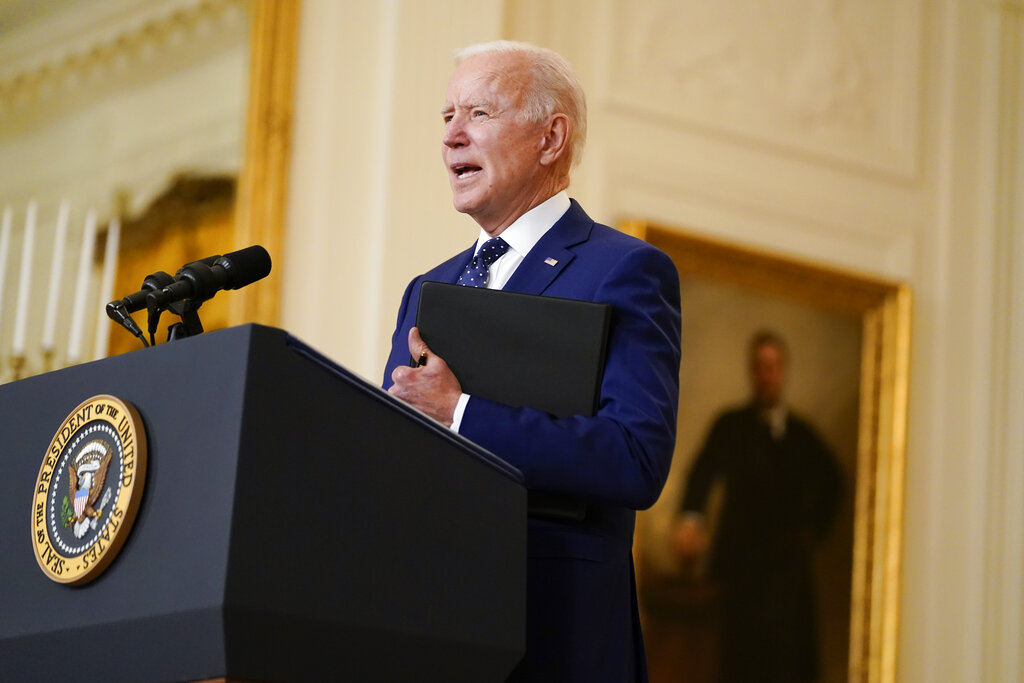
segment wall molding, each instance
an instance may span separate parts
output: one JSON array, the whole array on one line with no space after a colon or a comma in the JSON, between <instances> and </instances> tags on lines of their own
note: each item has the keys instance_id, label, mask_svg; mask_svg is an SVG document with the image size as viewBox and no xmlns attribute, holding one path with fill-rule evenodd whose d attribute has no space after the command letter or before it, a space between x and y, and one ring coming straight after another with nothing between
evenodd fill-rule
<instances>
[{"instance_id":1,"label":"wall molding","mask_svg":"<svg viewBox=\"0 0 1024 683\"><path fill-rule=\"evenodd\" d=\"M607 107L668 125L682 126L735 143L766 145L778 152L813 160L816 164L834 165L906 180L916 180L921 172L921 98L924 7L920 1L813 3L797 0L765 4L660 0L636 7L621 0L611 1L615 31L609 52Z\"/></svg>"},{"instance_id":2,"label":"wall molding","mask_svg":"<svg viewBox=\"0 0 1024 683\"><path fill-rule=\"evenodd\" d=\"M672 222L708 236L746 243L754 247L779 250L799 257L882 277L908 280L913 271L914 247L918 236L911 218L887 205L893 202L888 192L880 191L860 216L838 196L802 201L775 196L774 192L746 176L724 179L715 176L704 167L660 163L651 157L636 156L619 151L614 155L615 163L606 164L604 172L608 187L606 199L616 212L615 219L644 214L653 220ZM866 189L858 188L856 196L869 196Z\"/></svg>"},{"instance_id":3,"label":"wall molding","mask_svg":"<svg viewBox=\"0 0 1024 683\"><path fill-rule=\"evenodd\" d=\"M1017 0L999 4L998 27L992 33L999 46L998 87L994 117L995 143L991 154L995 181L991 190L993 245L991 256L992 309L990 414L989 435L989 468L987 484L987 532L985 542L984 610L982 643L984 680L1010 680L1021 672L1024 661L1019 645L1024 641L1021 619L1024 614L1024 592L1019 581L1024 568L1024 469L1019 457L1024 445L1024 429L1018 417L1024 412L1024 369L1019 361L1024 344L1024 264L1024 205L1019 190L1024 177L1021 124L1024 119L1020 94L1024 88L1024 2Z\"/></svg>"},{"instance_id":4,"label":"wall molding","mask_svg":"<svg viewBox=\"0 0 1024 683\"><path fill-rule=\"evenodd\" d=\"M223 30L225 26L239 26L247 22L249 0L172 0L154 4L143 0L113 0L109 2L80 2L63 11L15 30L0 43L0 109L0 114L44 100L66 91L73 91L92 80L95 73L115 69L119 72L145 69L148 62L195 44L217 44L231 39L232 32Z\"/></svg>"}]
</instances>

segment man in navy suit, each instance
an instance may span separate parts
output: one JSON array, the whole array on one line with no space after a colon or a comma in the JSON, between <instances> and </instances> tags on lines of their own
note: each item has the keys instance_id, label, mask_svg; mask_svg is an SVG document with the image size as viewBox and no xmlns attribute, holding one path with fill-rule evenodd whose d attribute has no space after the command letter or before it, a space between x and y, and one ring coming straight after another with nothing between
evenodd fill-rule
<instances>
[{"instance_id":1,"label":"man in navy suit","mask_svg":"<svg viewBox=\"0 0 1024 683\"><path fill-rule=\"evenodd\" d=\"M446 95L442 152L457 210L473 217L482 229L474 246L412 281L403 297L384 381L390 392L521 469L529 490L566 496L586 504L586 518L577 522L532 516L528 525L527 651L511 680L566 683L624 683L648 679L636 603L631 550L635 512L656 502L667 476L674 447L680 351L679 282L673 262L657 248L593 221L567 193L571 165L580 158L585 138L586 109L582 88L567 62L556 53L526 44L500 41L466 48L458 54ZM529 407L513 407L465 394L443 359L430 352L414 326L420 284L426 280L454 283L472 276L489 288L608 303L614 306L597 415L559 418ZM477 260L488 253L503 254L488 267ZM420 367L408 367L409 356L426 359Z\"/></svg>"}]
</instances>

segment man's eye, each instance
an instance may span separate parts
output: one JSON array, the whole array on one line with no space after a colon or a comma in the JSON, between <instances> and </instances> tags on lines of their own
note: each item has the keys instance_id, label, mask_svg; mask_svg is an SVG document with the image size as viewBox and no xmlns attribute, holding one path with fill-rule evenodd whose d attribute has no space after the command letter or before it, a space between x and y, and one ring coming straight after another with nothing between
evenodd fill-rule
<instances>
[{"instance_id":1,"label":"man's eye","mask_svg":"<svg viewBox=\"0 0 1024 683\"><path fill-rule=\"evenodd\" d=\"M472 111L472 116L475 117L480 117L487 116L487 113L483 110L478 110L480 109Z\"/></svg>"}]
</instances>

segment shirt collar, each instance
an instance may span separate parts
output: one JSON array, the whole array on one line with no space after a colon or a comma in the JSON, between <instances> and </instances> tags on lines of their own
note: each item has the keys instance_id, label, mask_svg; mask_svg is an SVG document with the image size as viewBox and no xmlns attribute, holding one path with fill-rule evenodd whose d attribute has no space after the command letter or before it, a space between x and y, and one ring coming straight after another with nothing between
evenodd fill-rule
<instances>
[{"instance_id":1,"label":"shirt collar","mask_svg":"<svg viewBox=\"0 0 1024 683\"><path fill-rule=\"evenodd\" d=\"M570 202L567 191L563 190L525 213L518 218L510 225L501 232L500 237L509 245L510 249L524 258L546 232L570 209ZM482 228L476 246L475 253L479 251L482 246L490 237Z\"/></svg>"},{"instance_id":2,"label":"shirt collar","mask_svg":"<svg viewBox=\"0 0 1024 683\"><path fill-rule=\"evenodd\" d=\"M768 409L758 409L761 418L767 425L774 439L779 440L785 436L789 411L787 405L780 401L776 406Z\"/></svg>"}]
</instances>

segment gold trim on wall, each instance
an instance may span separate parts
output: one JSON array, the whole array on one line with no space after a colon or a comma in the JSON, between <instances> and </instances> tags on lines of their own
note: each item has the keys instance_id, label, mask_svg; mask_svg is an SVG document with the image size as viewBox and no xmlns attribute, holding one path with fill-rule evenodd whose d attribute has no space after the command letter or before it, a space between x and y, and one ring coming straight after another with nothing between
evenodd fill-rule
<instances>
[{"instance_id":1,"label":"gold trim on wall","mask_svg":"<svg viewBox=\"0 0 1024 683\"><path fill-rule=\"evenodd\" d=\"M620 229L662 249L673 259L682 277L693 276L722 282L785 297L830 310L858 315L862 322L861 371L848 672L850 683L892 683L896 680L899 613L899 592L910 346L911 292L905 284L796 260L738 245L702 238L678 229L638 220L620 222Z\"/></svg>"},{"instance_id":2,"label":"gold trim on wall","mask_svg":"<svg viewBox=\"0 0 1024 683\"><path fill-rule=\"evenodd\" d=\"M300 8L300 0L254 0L251 40L250 91L247 116L245 161L239 184L236 218L236 249L259 243L270 253L274 265L270 278L240 291L232 298L231 324L254 322L275 326L280 320L283 228L288 192L288 177L290 160L297 36Z\"/></svg>"}]
</instances>

